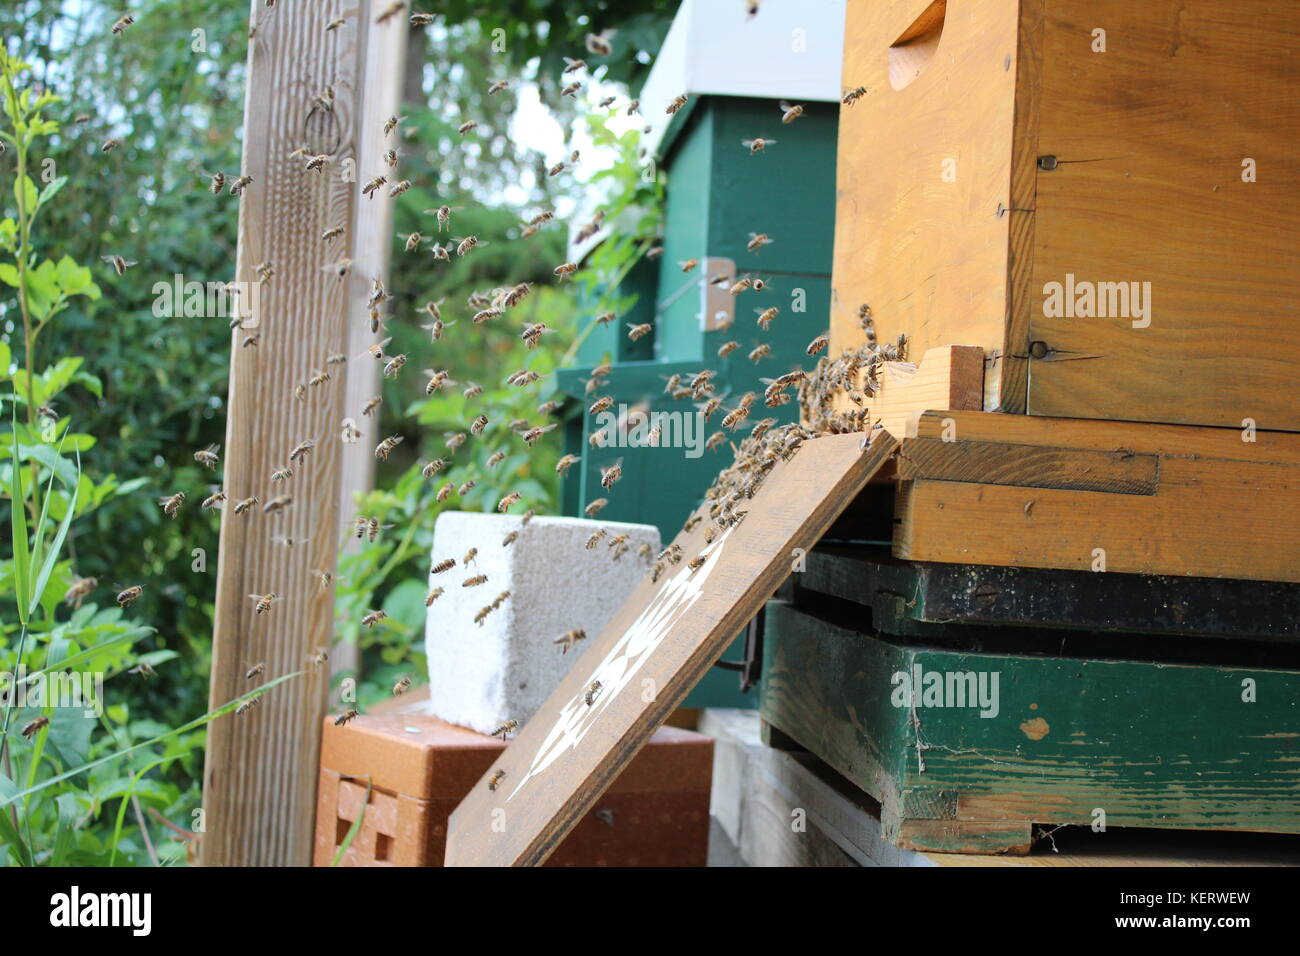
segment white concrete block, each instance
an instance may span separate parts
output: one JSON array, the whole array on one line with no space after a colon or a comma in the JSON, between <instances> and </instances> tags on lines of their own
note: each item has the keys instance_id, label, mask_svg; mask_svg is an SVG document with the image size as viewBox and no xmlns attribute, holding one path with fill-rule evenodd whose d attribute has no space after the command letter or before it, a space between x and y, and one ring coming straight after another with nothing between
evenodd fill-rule
<instances>
[{"instance_id":1,"label":"white concrete block","mask_svg":"<svg viewBox=\"0 0 1300 956\"><path fill-rule=\"evenodd\" d=\"M444 511L436 522L431 564L454 558L456 567L429 579L445 592L430 606L425 629L430 683L429 711L440 719L488 734L507 720L528 721L643 578L651 565L637 553L642 544L649 544L652 556L662 548L655 526L560 517L534 517L525 527L518 516ZM553 640L574 628L584 628L588 639L564 654ZM479 625L473 621L479 611L508 589L510 596ZM615 562L607 541L626 533L628 551ZM602 527L607 535L592 551L584 548L589 536ZM461 582L482 573L488 582L467 589ZM471 547L479 553L470 565L461 562ZM514 530L519 537L507 547L502 540Z\"/></svg>"}]
</instances>

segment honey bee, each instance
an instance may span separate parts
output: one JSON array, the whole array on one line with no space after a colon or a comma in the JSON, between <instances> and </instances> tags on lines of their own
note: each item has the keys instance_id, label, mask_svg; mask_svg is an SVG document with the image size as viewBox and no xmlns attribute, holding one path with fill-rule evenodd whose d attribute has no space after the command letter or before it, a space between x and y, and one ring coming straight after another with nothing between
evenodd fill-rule
<instances>
[{"instance_id":1,"label":"honey bee","mask_svg":"<svg viewBox=\"0 0 1300 956\"><path fill-rule=\"evenodd\" d=\"M457 131L459 135L463 136L473 130L478 126L478 122L474 120L470 120L463 123L458 127Z\"/></svg>"},{"instance_id":2,"label":"honey bee","mask_svg":"<svg viewBox=\"0 0 1300 956\"><path fill-rule=\"evenodd\" d=\"M274 592L270 592L264 595L252 594L247 596L256 602L254 610L256 614L260 615L270 609L274 601L278 599L278 595Z\"/></svg>"},{"instance_id":3,"label":"honey bee","mask_svg":"<svg viewBox=\"0 0 1300 956\"><path fill-rule=\"evenodd\" d=\"M459 240L456 250L458 257L462 257L475 247L480 244L476 236L470 236L463 239Z\"/></svg>"},{"instance_id":4,"label":"honey bee","mask_svg":"<svg viewBox=\"0 0 1300 956\"><path fill-rule=\"evenodd\" d=\"M291 451L288 457L289 462L294 462L305 457L307 453L315 447L315 442L311 439L306 439L297 444Z\"/></svg>"},{"instance_id":5,"label":"honey bee","mask_svg":"<svg viewBox=\"0 0 1300 956\"><path fill-rule=\"evenodd\" d=\"M260 703L262 697L258 696L250 699L239 705L234 712L236 716L243 716L249 712Z\"/></svg>"},{"instance_id":6,"label":"honey bee","mask_svg":"<svg viewBox=\"0 0 1300 956\"><path fill-rule=\"evenodd\" d=\"M590 535L585 544L586 550L594 550L601 540L603 540L607 533L607 529L600 528Z\"/></svg>"},{"instance_id":7,"label":"honey bee","mask_svg":"<svg viewBox=\"0 0 1300 956\"><path fill-rule=\"evenodd\" d=\"M744 276L731 286L729 291L732 296L737 296L744 291L754 287L754 279L750 276Z\"/></svg>"},{"instance_id":8,"label":"honey bee","mask_svg":"<svg viewBox=\"0 0 1300 956\"><path fill-rule=\"evenodd\" d=\"M75 579L66 591L63 599L66 605L76 608L80 608L83 601L98 586L98 580L92 576Z\"/></svg>"},{"instance_id":9,"label":"honey bee","mask_svg":"<svg viewBox=\"0 0 1300 956\"><path fill-rule=\"evenodd\" d=\"M136 21L132 15L124 15L115 21L111 28L111 33L115 36L120 35Z\"/></svg>"},{"instance_id":10,"label":"honey bee","mask_svg":"<svg viewBox=\"0 0 1300 956\"><path fill-rule=\"evenodd\" d=\"M160 498L159 503L164 514L168 517L174 519L178 514L183 503L186 499L186 494L182 491L172 495Z\"/></svg>"},{"instance_id":11,"label":"honey bee","mask_svg":"<svg viewBox=\"0 0 1300 956\"><path fill-rule=\"evenodd\" d=\"M346 18L340 17L330 21L326 26L325 31L330 33L346 23Z\"/></svg>"},{"instance_id":12,"label":"honey bee","mask_svg":"<svg viewBox=\"0 0 1300 956\"><path fill-rule=\"evenodd\" d=\"M285 481L293 477L292 467L286 467L273 472L270 479L272 483Z\"/></svg>"},{"instance_id":13,"label":"honey bee","mask_svg":"<svg viewBox=\"0 0 1300 956\"><path fill-rule=\"evenodd\" d=\"M226 182L226 178L223 172L218 171L212 175L209 187L211 193L218 196L223 190Z\"/></svg>"},{"instance_id":14,"label":"honey bee","mask_svg":"<svg viewBox=\"0 0 1300 956\"><path fill-rule=\"evenodd\" d=\"M490 97L509 88L510 84L510 80L503 80L492 83L488 88L487 92Z\"/></svg>"},{"instance_id":15,"label":"honey bee","mask_svg":"<svg viewBox=\"0 0 1300 956\"><path fill-rule=\"evenodd\" d=\"M692 572L698 570L707 561L708 555L704 554L700 554L688 562L688 567Z\"/></svg>"},{"instance_id":16,"label":"honey bee","mask_svg":"<svg viewBox=\"0 0 1300 956\"><path fill-rule=\"evenodd\" d=\"M128 673L136 674L147 679L147 678L156 677L157 672L147 661L140 660L135 667L130 669Z\"/></svg>"},{"instance_id":17,"label":"honey bee","mask_svg":"<svg viewBox=\"0 0 1300 956\"><path fill-rule=\"evenodd\" d=\"M430 573L436 575L456 567L456 561L452 557L441 561L433 565Z\"/></svg>"},{"instance_id":18,"label":"honey bee","mask_svg":"<svg viewBox=\"0 0 1300 956\"><path fill-rule=\"evenodd\" d=\"M309 158L305 164L305 170L312 171L323 172L325 165L328 160L328 154L317 154Z\"/></svg>"},{"instance_id":19,"label":"honey bee","mask_svg":"<svg viewBox=\"0 0 1300 956\"><path fill-rule=\"evenodd\" d=\"M326 358L326 366L333 366L346 364L347 360L346 354L342 353L336 353Z\"/></svg>"},{"instance_id":20,"label":"honey bee","mask_svg":"<svg viewBox=\"0 0 1300 956\"><path fill-rule=\"evenodd\" d=\"M608 499L602 498L598 498L589 503L584 510L587 517L592 518L608 504Z\"/></svg>"},{"instance_id":21,"label":"honey bee","mask_svg":"<svg viewBox=\"0 0 1300 956\"><path fill-rule=\"evenodd\" d=\"M118 276L122 276L126 269L137 264L135 260L128 260L119 255L106 255L99 257L104 261L109 262L113 267Z\"/></svg>"},{"instance_id":22,"label":"honey bee","mask_svg":"<svg viewBox=\"0 0 1300 956\"><path fill-rule=\"evenodd\" d=\"M511 492L498 501L497 510L502 513L507 511L523 497L519 492Z\"/></svg>"},{"instance_id":23,"label":"honey bee","mask_svg":"<svg viewBox=\"0 0 1300 956\"><path fill-rule=\"evenodd\" d=\"M810 342L806 348L806 353L811 356L816 354L826 348L829 343L829 336L826 332L817 336Z\"/></svg>"},{"instance_id":24,"label":"honey bee","mask_svg":"<svg viewBox=\"0 0 1300 956\"><path fill-rule=\"evenodd\" d=\"M479 574L466 579L462 583L462 587L467 588L479 586L487 582L488 578L486 574Z\"/></svg>"},{"instance_id":25,"label":"honey bee","mask_svg":"<svg viewBox=\"0 0 1300 956\"><path fill-rule=\"evenodd\" d=\"M737 428L748 416L750 412L749 406L742 403L726 415L722 421L722 427L731 430Z\"/></svg>"},{"instance_id":26,"label":"honey bee","mask_svg":"<svg viewBox=\"0 0 1300 956\"><path fill-rule=\"evenodd\" d=\"M315 372L308 381L307 385L312 388L316 388L333 379L331 375L327 370L320 370Z\"/></svg>"},{"instance_id":27,"label":"honey bee","mask_svg":"<svg viewBox=\"0 0 1300 956\"><path fill-rule=\"evenodd\" d=\"M756 324L765 331L767 331L772 321L776 318L779 313L779 307L772 307L765 310L755 309L758 316Z\"/></svg>"},{"instance_id":28,"label":"honey bee","mask_svg":"<svg viewBox=\"0 0 1300 956\"><path fill-rule=\"evenodd\" d=\"M843 105L850 106L853 104L868 92L867 88L862 85L846 92L843 96L841 101Z\"/></svg>"},{"instance_id":29,"label":"honey bee","mask_svg":"<svg viewBox=\"0 0 1300 956\"><path fill-rule=\"evenodd\" d=\"M372 630L374 626L387 618L387 613L382 610L375 610L366 614L361 620L361 625Z\"/></svg>"},{"instance_id":30,"label":"honey bee","mask_svg":"<svg viewBox=\"0 0 1300 956\"><path fill-rule=\"evenodd\" d=\"M444 589L440 587L435 587L430 590L425 600L425 606L429 607L444 593Z\"/></svg>"},{"instance_id":31,"label":"honey bee","mask_svg":"<svg viewBox=\"0 0 1300 956\"><path fill-rule=\"evenodd\" d=\"M748 358L752 361L756 363L769 355L771 351L771 346L765 343L760 345L755 348L748 354Z\"/></svg>"},{"instance_id":32,"label":"honey bee","mask_svg":"<svg viewBox=\"0 0 1300 956\"><path fill-rule=\"evenodd\" d=\"M269 514L278 512L291 505L293 500L291 495L285 495L278 496L270 500L262 508L264 514Z\"/></svg>"},{"instance_id":33,"label":"honey bee","mask_svg":"<svg viewBox=\"0 0 1300 956\"><path fill-rule=\"evenodd\" d=\"M404 251L409 252L418 247L424 238L420 232L412 232L405 238ZM400 234L398 234L400 239Z\"/></svg>"},{"instance_id":34,"label":"honey bee","mask_svg":"<svg viewBox=\"0 0 1300 956\"><path fill-rule=\"evenodd\" d=\"M496 451L489 456L486 463L488 468L493 468L500 463L506 458L506 453L502 451Z\"/></svg>"},{"instance_id":35,"label":"honey bee","mask_svg":"<svg viewBox=\"0 0 1300 956\"><path fill-rule=\"evenodd\" d=\"M572 275L577 271L578 267L576 263L572 262L565 262L553 270L554 275L562 279Z\"/></svg>"},{"instance_id":36,"label":"honey bee","mask_svg":"<svg viewBox=\"0 0 1300 956\"><path fill-rule=\"evenodd\" d=\"M442 485L435 496L437 503L444 503L449 500L455 488L454 482L448 481Z\"/></svg>"},{"instance_id":37,"label":"honey bee","mask_svg":"<svg viewBox=\"0 0 1300 956\"><path fill-rule=\"evenodd\" d=\"M511 734L518 730L519 725L518 720L510 719L507 720L493 731L490 736L498 737L504 740Z\"/></svg>"},{"instance_id":38,"label":"honey bee","mask_svg":"<svg viewBox=\"0 0 1300 956\"><path fill-rule=\"evenodd\" d=\"M598 680L593 680L586 688L584 692L584 703L589 707L593 705L603 689L602 683Z\"/></svg>"},{"instance_id":39,"label":"honey bee","mask_svg":"<svg viewBox=\"0 0 1300 956\"><path fill-rule=\"evenodd\" d=\"M383 186L387 183L386 176L380 175L375 177L364 185L362 191L367 198L373 198L374 194Z\"/></svg>"},{"instance_id":40,"label":"honey bee","mask_svg":"<svg viewBox=\"0 0 1300 956\"><path fill-rule=\"evenodd\" d=\"M553 644L561 646L563 655L578 642L586 639L586 631L578 627L567 632L554 640Z\"/></svg>"},{"instance_id":41,"label":"honey bee","mask_svg":"<svg viewBox=\"0 0 1300 956\"><path fill-rule=\"evenodd\" d=\"M583 85L581 82L573 82L561 89L560 93L561 97L571 97L576 98L576 94L580 91Z\"/></svg>"},{"instance_id":42,"label":"honey bee","mask_svg":"<svg viewBox=\"0 0 1300 956\"><path fill-rule=\"evenodd\" d=\"M653 327L651 323L633 324L628 323L628 336L629 340L635 342L647 335L652 331Z\"/></svg>"},{"instance_id":43,"label":"honey bee","mask_svg":"<svg viewBox=\"0 0 1300 956\"><path fill-rule=\"evenodd\" d=\"M383 135L386 136L391 133L394 128L398 125L402 118L392 114L383 124Z\"/></svg>"},{"instance_id":44,"label":"honey bee","mask_svg":"<svg viewBox=\"0 0 1300 956\"><path fill-rule=\"evenodd\" d=\"M791 104L785 101L781 101L779 107L782 112L782 124L789 124L799 117L804 114L804 107L800 105Z\"/></svg>"},{"instance_id":45,"label":"honey bee","mask_svg":"<svg viewBox=\"0 0 1300 956\"><path fill-rule=\"evenodd\" d=\"M482 324L494 318L499 317L502 313L501 309L491 308L478 311L472 318L473 324Z\"/></svg>"},{"instance_id":46,"label":"honey bee","mask_svg":"<svg viewBox=\"0 0 1300 956\"><path fill-rule=\"evenodd\" d=\"M406 692L411 686L412 682L409 677L403 676L393 685L392 692L393 696L400 696Z\"/></svg>"},{"instance_id":47,"label":"honey bee","mask_svg":"<svg viewBox=\"0 0 1300 956\"><path fill-rule=\"evenodd\" d=\"M392 435L380 442L375 449L375 457L380 460L387 460L392 451L405 439L400 435Z\"/></svg>"},{"instance_id":48,"label":"honey bee","mask_svg":"<svg viewBox=\"0 0 1300 956\"><path fill-rule=\"evenodd\" d=\"M37 717L23 727L21 734L24 738L29 740L43 729L49 726L50 722L50 718L43 715Z\"/></svg>"},{"instance_id":49,"label":"honey bee","mask_svg":"<svg viewBox=\"0 0 1300 956\"><path fill-rule=\"evenodd\" d=\"M309 573L317 579L321 590L327 590L334 579L332 572L321 570L313 570Z\"/></svg>"},{"instance_id":50,"label":"honey bee","mask_svg":"<svg viewBox=\"0 0 1300 956\"><path fill-rule=\"evenodd\" d=\"M600 314L596 316L594 321L598 324L603 325L607 325L615 321L617 317L616 312L608 311Z\"/></svg>"},{"instance_id":51,"label":"honey bee","mask_svg":"<svg viewBox=\"0 0 1300 956\"><path fill-rule=\"evenodd\" d=\"M669 115L675 114L685 107L689 99L689 95L683 94L673 99L666 108L665 112Z\"/></svg>"},{"instance_id":52,"label":"honey bee","mask_svg":"<svg viewBox=\"0 0 1300 956\"><path fill-rule=\"evenodd\" d=\"M500 783L506 775L506 771L502 770L496 770L492 775L488 782L488 790L495 792Z\"/></svg>"},{"instance_id":53,"label":"honey bee","mask_svg":"<svg viewBox=\"0 0 1300 956\"><path fill-rule=\"evenodd\" d=\"M580 460L580 456L570 454L566 454L557 461L556 470L560 475L566 475L569 469Z\"/></svg>"},{"instance_id":54,"label":"honey bee","mask_svg":"<svg viewBox=\"0 0 1300 956\"><path fill-rule=\"evenodd\" d=\"M334 722L334 726L341 726L355 719L359 716L359 712L355 709L349 709L337 715Z\"/></svg>"},{"instance_id":55,"label":"honey bee","mask_svg":"<svg viewBox=\"0 0 1300 956\"><path fill-rule=\"evenodd\" d=\"M431 478L438 474L447 464L446 459L438 458L427 463L422 467L421 472L424 478Z\"/></svg>"},{"instance_id":56,"label":"honey bee","mask_svg":"<svg viewBox=\"0 0 1300 956\"><path fill-rule=\"evenodd\" d=\"M244 338L241 343L241 348L255 347L259 344L261 336L260 331Z\"/></svg>"},{"instance_id":57,"label":"honey bee","mask_svg":"<svg viewBox=\"0 0 1300 956\"><path fill-rule=\"evenodd\" d=\"M521 439L531 447L547 433L559 426L554 423L548 425L536 427L530 429L520 435Z\"/></svg>"},{"instance_id":58,"label":"honey bee","mask_svg":"<svg viewBox=\"0 0 1300 956\"><path fill-rule=\"evenodd\" d=\"M754 155L765 150L767 146L775 144L776 140L759 137L750 140L742 140L742 145L749 150L750 155Z\"/></svg>"},{"instance_id":59,"label":"honey bee","mask_svg":"<svg viewBox=\"0 0 1300 956\"><path fill-rule=\"evenodd\" d=\"M532 370L520 370L511 374L507 379L507 383L514 386L521 387L534 383L540 379L540 374Z\"/></svg>"},{"instance_id":60,"label":"honey bee","mask_svg":"<svg viewBox=\"0 0 1300 956\"><path fill-rule=\"evenodd\" d=\"M247 671L245 677L246 680L251 680L255 677L263 673L265 669L265 662L260 662Z\"/></svg>"},{"instance_id":61,"label":"honey bee","mask_svg":"<svg viewBox=\"0 0 1300 956\"><path fill-rule=\"evenodd\" d=\"M230 195L242 195L246 188L254 182L253 177L246 175L241 175L231 183L229 190Z\"/></svg>"},{"instance_id":62,"label":"honey bee","mask_svg":"<svg viewBox=\"0 0 1300 956\"><path fill-rule=\"evenodd\" d=\"M519 533L516 531L510 531L504 538L502 542L502 547L508 547L516 541Z\"/></svg>"},{"instance_id":63,"label":"honey bee","mask_svg":"<svg viewBox=\"0 0 1300 956\"><path fill-rule=\"evenodd\" d=\"M362 414L368 417L372 416L377 409L382 405L383 401L382 397L377 396L368 400L363 407Z\"/></svg>"},{"instance_id":64,"label":"honey bee","mask_svg":"<svg viewBox=\"0 0 1300 956\"><path fill-rule=\"evenodd\" d=\"M343 258L337 262L322 267L322 271L333 272L339 279L343 279L350 273L353 261L349 258Z\"/></svg>"},{"instance_id":65,"label":"honey bee","mask_svg":"<svg viewBox=\"0 0 1300 956\"><path fill-rule=\"evenodd\" d=\"M407 362L407 358L405 354L400 354L392 357L385 365L383 372L383 376L391 378L396 378L400 371Z\"/></svg>"},{"instance_id":66,"label":"honey bee","mask_svg":"<svg viewBox=\"0 0 1300 956\"><path fill-rule=\"evenodd\" d=\"M109 138L101 145L101 152L106 154L121 146L121 141L114 138Z\"/></svg>"},{"instance_id":67,"label":"honey bee","mask_svg":"<svg viewBox=\"0 0 1300 956\"><path fill-rule=\"evenodd\" d=\"M714 451L724 443L726 439L726 432L719 431L712 434L706 442L706 448L710 451Z\"/></svg>"},{"instance_id":68,"label":"honey bee","mask_svg":"<svg viewBox=\"0 0 1300 956\"><path fill-rule=\"evenodd\" d=\"M328 652L321 648L312 658L313 667L318 668L329 661L329 657Z\"/></svg>"},{"instance_id":69,"label":"honey bee","mask_svg":"<svg viewBox=\"0 0 1300 956\"><path fill-rule=\"evenodd\" d=\"M412 184L411 180L402 180L392 186L389 191L390 197L395 197L403 193L411 188Z\"/></svg>"},{"instance_id":70,"label":"honey bee","mask_svg":"<svg viewBox=\"0 0 1300 956\"><path fill-rule=\"evenodd\" d=\"M467 437L464 432L453 434L446 438L445 443L446 447L453 453L462 446Z\"/></svg>"},{"instance_id":71,"label":"honey bee","mask_svg":"<svg viewBox=\"0 0 1300 956\"><path fill-rule=\"evenodd\" d=\"M253 496L236 502L233 508L233 513L237 515L243 514L260 503L257 496Z\"/></svg>"},{"instance_id":72,"label":"honey bee","mask_svg":"<svg viewBox=\"0 0 1300 956\"><path fill-rule=\"evenodd\" d=\"M622 474L622 463L621 459L613 465L601 470L601 486L607 490L611 489L613 484L621 478Z\"/></svg>"},{"instance_id":73,"label":"honey bee","mask_svg":"<svg viewBox=\"0 0 1300 956\"><path fill-rule=\"evenodd\" d=\"M613 406L614 402L613 398L609 396L605 396L596 400L589 408L589 414L596 415L606 411Z\"/></svg>"},{"instance_id":74,"label":"honey bee","mask_svg":"<svg viewBox=\"0 0 1300 956\"><path fill-rule=\"evenodd\" d=\"M682 273L690 273L699 263L699 258L693 258L680 262L679 263Z\"/></svg>"},{"instance_id":75,"label":"honey bee","mask_svg":"<svg viewBox=\"0 0 1300 956\"><path fill-rule=\"evenodd\" d=\"M719 358L724 358L728 356L738 348L740 343L734 340L730 340L719 347L717 354Z\"/></svg>"},{"instance_id":76,"label":"honey bee","mask_svg":"<svg viewBox=\"0 0 1300 956\"><path fill-rule=\"evenodd\" d=\"M341 441L346 444L355 444L362 436L362 432L357 428L353 419L349 418L344 418L341 424Z\"/></svg>"}]
</instances>

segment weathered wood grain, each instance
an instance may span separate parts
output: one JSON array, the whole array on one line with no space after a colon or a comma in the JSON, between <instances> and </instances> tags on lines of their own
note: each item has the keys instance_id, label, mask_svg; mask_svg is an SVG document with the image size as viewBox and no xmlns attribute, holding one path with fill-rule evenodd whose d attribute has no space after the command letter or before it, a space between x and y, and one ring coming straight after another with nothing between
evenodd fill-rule
<instances>
[{"instance_id":1,"label":"weathered wood grain","mask_svg":"<svg viewBox=\"0 0 1300 956\"><path fill-rule=\"evenodd\" d=\"M1158 457L1150 454L1137 455L1127 451L1113 452L1088 451L1056 447L973 441L948 441L928 438L909 441L899 454L898 477L904 480L919 478L992 484L1146 495L1155 495L1158 479Z\"/></svg>"},{"instance_id":2,"label":"weathered wood grain","mask_svg":"<svg viewBox=\"0 0 1300 956\"><path fill-rule=\"evenodd\" d=\"M296 401L294 387L325 367L327 357L353 348L348 286L325 270L351 248L321 242L325 229L366 221L356 210L360 184L342 175L345 164L357 160L358 119L366 114L366 56L384 58L384 31L406 30L403 22L372 28L371 4L360 0L251 5L256 31L249 48L242 172L254 178L241 199L237 279L256 283L258 264L270 263L275 273L262 289L256 347L240 347L249 330L234 330L224 462L227 502L221 528L210 696L214 708L249 690L245 671L264 661L266 677L302 671L302 676L275 689L250 713L219 718L209 729L205 769L203 862L207 865L304 865L311 860L317 757L329 672L310 665L315 651L333 639L333 587L322 590L310 571L335 568L344 449L338 438L345 384L340 375ZM271 472L286 465L290 449L307 438L317 442L286 484L271 485ZM238 516L230 506L255 494L263 503L283 492L293 496L292 506L267 516L259 505ZM327 172L307 172L294 149L329 155ZM270 610L257 616L248 594L278 594ZM330 86L335 91L333 110L313 108L313 99ZM288 535L300 541L291 550L275 539ZM324 26L339 16L345 25L327 33ZM369 456L365 446L351 444L349 454Z\"/></svg>"},{"instance_id":3,"label":"weathered wood grain","mask_svg":"<svg viewBox=\"0 0 1300 956\"><path fill-rule=\"evenodd\" d=\"M1107 826L1300 832L1300 795L1293 768L1300 731L1300 672L1266 668L1164 664L1140 661L971 653L888 643L773 603L768 607L762 716L880 801L885 828L901 843L917 849L999 851L1024 847L1020 837L1029 823L1091 827L1101 809ZM996 713L985 718L972 706L895 706L895 677L919 666L923 673L999 675Z\"/></svg>"},{"instance_id":4,"label":"weathered wood grain","mask_svg":"<svg viewBox=\"0 0 1300 956\"><path fill-rule=\"evenodd\" d=\"M841 435L807 440L790 461L777 464L747 506L748 516L705 545L705 522L678 537L685 560L668 569L657 584L646 578L492 769L506 774L495 792L488 789L486 775L454 813L449 826L447 865L530 865L540 863L606 789L649 736L686 695L727 645L791 571L794 548L807 550L890 457L898 442L883 432L863 451L860 435ZM601 694L589 705L583 700L593 679L602 682ZM706 562L693 572L687 563L702 553Z\"/></svg>"},{"instance_id":5,"label":"weathered wood grain","mask_svg":"<svg viewBox=\"0 0 1300 956\"><path fill-rule=\"evenodd\" d=\"M895 556L912 560L1272 581L1300 581L1300 447L1300 435L1258 433L1248 442L1238 430L1078 421L1014 415L954 413L923 415L918 423L918 441L1002 445L1009 460L1027 447L1075 448L1083 461L1098 451L1121 462L1155 455L1159 464L1153 494L1112 494L1068 488L1045 466L1041 478L1021 476L1014 484L1001 484L996 452L982 451L985 471L941 471L940 476L965 480L935 480L922 469L900 484L896 502ZM905 445L900 452L901 464L912 454Z\"/></svg>"}]
</instances>

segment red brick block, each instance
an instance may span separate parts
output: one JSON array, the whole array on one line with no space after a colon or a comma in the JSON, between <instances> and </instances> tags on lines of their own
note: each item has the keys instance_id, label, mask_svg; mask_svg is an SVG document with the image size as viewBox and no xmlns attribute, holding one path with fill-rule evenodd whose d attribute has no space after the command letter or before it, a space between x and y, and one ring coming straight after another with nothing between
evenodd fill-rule
<instances>
[{"instance_id":1,"label":"red brick block","mask_svg":"<svg viewBox=\"0 0 1300 956\"><path fill-rule=\"evenodd\" d=\"M364 821L340 864L352 866L442 866L448 817L506 746L499 740L420 714L392 712L361 716L339 728L326 718L321 751L314 864L328 867L365 804ZM707 854L713 739L675 727L662 727L549 859L547 866L705 866ZM372 789L366 805L367 781Z\"/></svg>"}]
</instances>

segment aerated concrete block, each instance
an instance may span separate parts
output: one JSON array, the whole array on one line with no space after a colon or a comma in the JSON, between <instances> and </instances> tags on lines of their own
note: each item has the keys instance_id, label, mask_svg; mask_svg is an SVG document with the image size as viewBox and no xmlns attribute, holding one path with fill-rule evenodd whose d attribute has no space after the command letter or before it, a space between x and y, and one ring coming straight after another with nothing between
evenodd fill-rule
<instances>
[{"instance_id":1,"label":"aerated concrete block","mask_svg":"<svg viewBox=\"0 0 1300 956\"><path fill-rule=\"evenodd\" d=\"M655 526L560 517L535 517L525 526L519 516L445 511L436 522L431 564L455 558L455 568L430 577L431 586L444 589L428 610L426 631L430 692L428 712L450 723L488 734L510 719L526 723L648 572L650 561L637 552L647 544L653 557L661 547ZM588 638L565 653L553 641L574 628L584 629ZM627 533L627 551L614 561L609 539ZM510 594L478 624L474 618L505 590ZM584 546L591 535L603 527L606 536L590 551ZM486 583L464 588L463 582L477 575L487 575ZM467 566L461 562L472 547L478 554ZM519 535L509 546L502 543L511 531Z\"/></svg>"}]
</instances>

